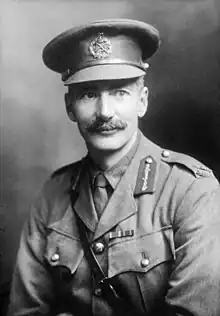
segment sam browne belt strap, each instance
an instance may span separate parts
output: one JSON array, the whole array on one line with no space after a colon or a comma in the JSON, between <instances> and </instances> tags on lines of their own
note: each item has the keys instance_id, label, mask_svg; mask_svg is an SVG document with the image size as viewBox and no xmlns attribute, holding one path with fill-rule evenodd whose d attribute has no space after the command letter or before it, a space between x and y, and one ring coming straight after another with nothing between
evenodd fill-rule
<instances>
[{"instance_id":1,"label":"sam browne belt strap","mask_svg":"<svg viewBox=\"0 0 220 316\"><path fill-rule=\"evenodd\" d=\"M86 228L85 228L84 224L78 216L77 215L77 220L79 231L81 242L84 250L85 256L88 261L93 275L96 281L99 285L102 290L103 296L106 300L113 308L118 314L118 315L122 315L122 313L125 313L126 307L125 302L119 297L110 281L110 280L104 273L98 261L88 240Z\"/></svg>"}]
</instances>

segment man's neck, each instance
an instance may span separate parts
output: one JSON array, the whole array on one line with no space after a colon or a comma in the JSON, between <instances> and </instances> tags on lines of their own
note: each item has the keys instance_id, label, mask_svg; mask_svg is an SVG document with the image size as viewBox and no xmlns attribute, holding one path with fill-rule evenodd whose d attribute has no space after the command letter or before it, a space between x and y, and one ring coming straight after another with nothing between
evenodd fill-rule
<instances>
[{"instance_id":1,"label":"man's neck","mask_svg":"<svg viewBox=\"0 0 220 316\"><path fill-rule=\"evenodd\" d=\"M137 131L132 137L130 141L121 148L115 151L104 151L97 150L93 148L88 148L90 158L92 159L95 164L99 166L101 170L106 170L110 168L116 164L127 154L134 144L136 140L137 136Z\"/></svg>"}]
</instances>

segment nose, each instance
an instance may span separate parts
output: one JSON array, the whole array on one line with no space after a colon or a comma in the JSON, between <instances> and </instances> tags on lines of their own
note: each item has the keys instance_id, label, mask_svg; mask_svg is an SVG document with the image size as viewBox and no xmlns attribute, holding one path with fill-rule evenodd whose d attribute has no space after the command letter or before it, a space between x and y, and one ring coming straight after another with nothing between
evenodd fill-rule
<instances>
[{"instance_id":1,"label":"nose","mask_svg":"<svg viewBox=\"0 0 220 316\"><path fill-rule=\"evenodd\" d=\"M97 116L103 118L101 119L107 120L113 117L114 113L112 101L110 95L107 93L109 92L101 92L99 97L98 102Z\"/></svg>"}]
</instances>

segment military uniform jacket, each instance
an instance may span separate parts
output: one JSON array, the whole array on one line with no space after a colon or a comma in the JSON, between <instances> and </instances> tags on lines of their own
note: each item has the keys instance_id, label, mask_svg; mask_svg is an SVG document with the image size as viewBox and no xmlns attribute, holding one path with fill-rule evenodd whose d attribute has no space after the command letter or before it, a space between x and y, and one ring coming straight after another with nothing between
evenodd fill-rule
<instances>
[{"instance_id":1,"label":"military uniform jacket","mask_svg":"<svg viewBox=\"0 0 220 316\"><path fill-rule=\"evenodd\" d=\"M98 284L91 273L90 263L86 260L80 239L76 216L80 217L87 229L91 245L96 251L97 260L119 295L125 302L125 315L166 316L220 316L220 203L219 184L210 170L191 157L179 153L164 151L141 135L140 145L134 157L111 197L99 221L95 213L86 168L86 159L65 167L54 173L45 185L33 206L30 216L23 229L14 275L11 296L10 315L56 315L60 313L68 313L75 316L110 316L118 315L103 296ZM77 193L77 197L71 206L71 195ZM100 251L100 243L105 246Z\"/></svg>"}]
</instances>

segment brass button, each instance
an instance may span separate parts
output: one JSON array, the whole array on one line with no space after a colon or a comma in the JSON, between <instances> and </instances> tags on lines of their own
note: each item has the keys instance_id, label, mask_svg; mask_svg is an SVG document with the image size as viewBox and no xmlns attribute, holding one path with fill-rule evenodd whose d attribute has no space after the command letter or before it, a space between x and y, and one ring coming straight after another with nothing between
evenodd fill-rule
<instances>
[{"instance_id":1,"label":"brass button","mask_svg":"<svg viewBox=\"0 0 220 316\"><path fill-rule=\"evenodd\" d=\"M58 261L59 259L59 254L58 253L54 253L51 257L51 261L54 262Z\"/></svg>"},{"instance_id":2,"label":"brass button","mask_svg":"<svg viewBox=\"0 0 220 316\"><path fill-rule=\"evenodd\" d=\"M104 252L104 248L105 248L103 243L99 242L96 242L93 246L93 250L95 253L96 254L100 254Z\"/></svg>"},{"instance_id":3,"label":"brass button","mask_svg":"<svg viewBox=\"0 0 220 316\"><path fill-rule=\"evenodd\" d=\"M96 288L94 292L95 295L99 297L102 295L102 291L101 288Z\"/></svg>"},{"instance_id":4,"label":"brass button","mask_svg":"<svg viewBox=\"0 0 220 316\"><path fill-rule=\"evenodd\" d=\"M149 263L149 259L145 258L141 260L141 266L144 268L148 266L150 262Z\"/></svg>"},{"instance_id":5,"label":"brass button","mask_svg":"<svg viewBox=\"0 0 220 316\"><path fill-rule=\"evenodd\" d=\"M145 161L147 162L145 163L151 164L153 161L151 157L147 157Z\"/></svg>"},{"instance_id":6,"label":"brass button","mask_svg":"<svg viewBox=\"0 0 220 316\"><path fill-rule=\"evenodd\" d=\"M168 150L164 150L162 153L162 155L164 158L168 158L170 156L170 152Z\"/></svg>"}]
</instances>

